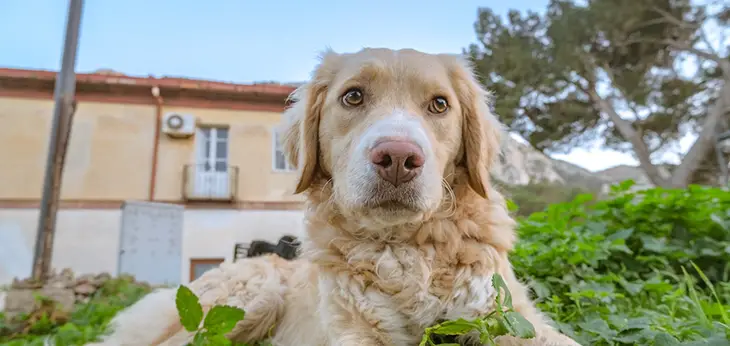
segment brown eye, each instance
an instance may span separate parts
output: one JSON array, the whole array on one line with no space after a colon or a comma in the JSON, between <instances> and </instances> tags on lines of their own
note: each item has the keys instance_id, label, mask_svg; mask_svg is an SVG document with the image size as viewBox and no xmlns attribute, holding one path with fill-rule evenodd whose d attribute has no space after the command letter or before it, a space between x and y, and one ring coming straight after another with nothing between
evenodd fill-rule
<instances>
[{"instance_id":1,"label":"brown eye","mask_svg":"<svg viewBox=\"0 0 730 346\"><path fill-rule=\"evenodd\" d=\"M349 106L357 106L363 103L364 96L361 90L356 88L348 90L342 97L342 101L344 105Z\"/></svg>"},{"instance_id":2,"label":"brown eye","mask_svg":"<svg viewBox=\"0 0 730 346\"><path fill-rule=\"evenodd\" d=\"M449 109L449 107L448 103L445 98L441 97L435 97L430 103L428 107L428 111L434 114L441 114L445 112Z\"/></svg>"}]
</instances>

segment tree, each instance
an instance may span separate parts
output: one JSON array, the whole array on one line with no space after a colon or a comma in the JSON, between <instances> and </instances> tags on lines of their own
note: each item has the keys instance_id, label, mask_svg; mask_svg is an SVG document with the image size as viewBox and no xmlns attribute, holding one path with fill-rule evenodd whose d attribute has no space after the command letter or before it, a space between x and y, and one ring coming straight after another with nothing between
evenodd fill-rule
<instances>
[{"instance_id":1,"label":"tree","mask_svg":"<svg viewBox=\"0 0 730 346\"><path fill-rule=\"evenodd\" d=\"M494 92L497 99L495 109L502 121L525 138L537 149L547 152L564 152L602 137L604 146L633 154L654 184L665 187L686 187L692 180L695 173L713 154L715 133L726 127L730 104L730 63L727 40L724 36L730 27L730 6L721 3L697 5L688 0L590 0L586 1L552 0L545 13L510 11L506 22L489 9L480 9L475 27L480 42L470 46L467 52L472 58L485 86ZM669 177L661 175L662 155L675 152L681 159ZM688 134L695 134L698 138L686 153L676 153L678 141Z\"/></svg>"}]
</instances>

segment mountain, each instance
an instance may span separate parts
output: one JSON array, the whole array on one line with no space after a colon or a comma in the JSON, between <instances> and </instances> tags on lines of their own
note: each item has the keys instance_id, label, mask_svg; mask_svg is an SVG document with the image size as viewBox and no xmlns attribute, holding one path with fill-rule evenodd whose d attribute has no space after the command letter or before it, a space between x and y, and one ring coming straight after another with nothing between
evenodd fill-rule
<instances>
[{"instance_id":1,"label":"mountain","mask_svg":"<svg viewBox=\"0 0 730 346\"><path fill-rule=\"evenodd\" d=\"M493 169L492 174L494 178L503 183L510 185L526 185L532 182L537 182L541 181L580 187L594 191L599 189L611 181L603 176L562 160L554 159L511 136L507 136L503 144L502 153L499 158L498 164Z\"/></svg>"},{"instance_id":2,"label":"mountain","mask_svg":"<svg viewBox=\"0 0 730 346\"><path fill-rule=\"evenodd\" d=\"M525 185L542 181L569 186L579 187L591 191L607 192L610 185L629 179L636 181L635 190L653 186L642 170L638 167L623 165L597 172L593 172L568 162L552 158L511 136L507 136L503 144L502 153L496 166L492 171L492 176L500 182L509 185Z\"/></svg>"}]
</instances>

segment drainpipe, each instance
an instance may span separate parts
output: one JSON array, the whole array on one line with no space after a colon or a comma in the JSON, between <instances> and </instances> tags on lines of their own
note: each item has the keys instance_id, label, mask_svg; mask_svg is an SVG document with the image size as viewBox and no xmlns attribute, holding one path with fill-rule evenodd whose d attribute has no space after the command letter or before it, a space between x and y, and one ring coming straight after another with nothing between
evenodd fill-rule
<instances>
[{"instance_id":1,"label":"drainpipe","mask_svg":"<svg viewBox=\"0 0 730 346\"><path fill-rule=\"evenodd\" d=\"M156 101L156 111L154 135L153 150L151 166L151 172L148 201L153 201L155 196L156 178L157 173L158 157L160 137L162 117L162 111L163 99L160 94L160 90L158 86L154 86L151 90L152 95Z\"/></svg>"}]
</instances>

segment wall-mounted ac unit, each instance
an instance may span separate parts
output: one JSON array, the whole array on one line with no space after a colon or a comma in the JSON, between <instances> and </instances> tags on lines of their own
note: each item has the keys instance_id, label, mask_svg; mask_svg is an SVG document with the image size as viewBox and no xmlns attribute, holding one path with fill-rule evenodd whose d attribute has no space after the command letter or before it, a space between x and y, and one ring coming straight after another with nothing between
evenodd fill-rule
<instances>
[{"instance_id":1,"label":"wall-mounted ac unit","mask_svg":"<svg viewBox=\"0 0 730 346\"><path fill-rule=\"evenodd\" d=\"M195 134L196 124L196 117L190 114L172 113L167 113L162 120L162 132L171 137L182 138L190 137Z\"/></svg>"}]
</instances>

